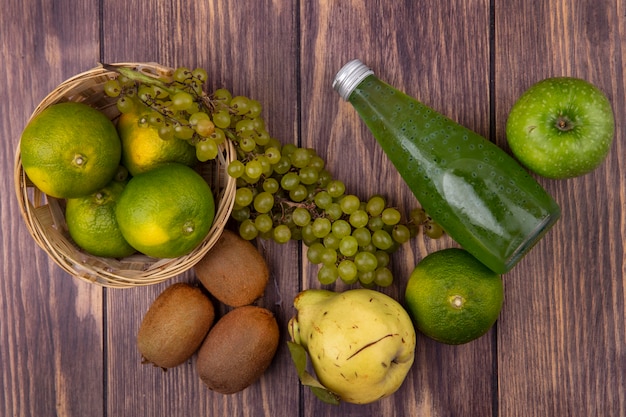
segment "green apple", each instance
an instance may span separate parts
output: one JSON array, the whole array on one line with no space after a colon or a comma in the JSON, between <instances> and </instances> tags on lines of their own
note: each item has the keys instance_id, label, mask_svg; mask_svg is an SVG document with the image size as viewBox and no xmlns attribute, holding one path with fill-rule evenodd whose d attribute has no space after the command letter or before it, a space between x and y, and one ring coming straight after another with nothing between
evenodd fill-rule
<instances>
[{"instance_id":1,"label":"green apple","mask_svg":"<svg viewBox=\"0 0 626 417\"><path fill-rule=\"evenodd\" d=\"M615 125L612 107L606 95L594 85L583 79L567 77L552 77L538 82L525 91L513 106L509 114L506 126L506 136L511 150L520 162L532 171L547 178L562 179L575 177L591 172L603 162L609 151L614 137Z\"/></svg>"}]
</instances>

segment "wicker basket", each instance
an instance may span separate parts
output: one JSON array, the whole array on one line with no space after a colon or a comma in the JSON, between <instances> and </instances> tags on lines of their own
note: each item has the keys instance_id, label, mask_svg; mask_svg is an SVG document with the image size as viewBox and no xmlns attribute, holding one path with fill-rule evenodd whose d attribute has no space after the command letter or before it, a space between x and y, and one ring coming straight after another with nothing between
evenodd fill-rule
<instances>
[{"instance_id":1,"label":"wicker basket","mask_svg":"<svg viewBox=\"0 0 626 417\"><path fill-rule=\"evenodd\" d=\"M88 254L75 245L69 235L64 216L65 201L48 196L32 184L23 170L19 146L17 148L14 171L16 191L22 215L29 231L37 244L44 249L59 266L75 277L102 286L124 288L155 284L182 273L195 265L214 245L221 235L232 211L236 186L235 180L226 173L227 164L236 158L235 150L231 142L227 140L220 148L220 152L216 160L204 165L202 174L213 190L216 206L216 210L214 222L207 236L197 248L187 255L171 259L156 259L140 254L135 254L125 258L117 259L98 257ZM97 67L73 77L62 83L42 101L32 114L31 119L47 107L55 103L69 101L83 102L97 108L115 122L119 114L114 101L103 93L103 84L118 74L101 67ZM136 68L149 75L171 75L172 69L155 64L133 63L115 64Z\"/></svg>"}]
</instances>

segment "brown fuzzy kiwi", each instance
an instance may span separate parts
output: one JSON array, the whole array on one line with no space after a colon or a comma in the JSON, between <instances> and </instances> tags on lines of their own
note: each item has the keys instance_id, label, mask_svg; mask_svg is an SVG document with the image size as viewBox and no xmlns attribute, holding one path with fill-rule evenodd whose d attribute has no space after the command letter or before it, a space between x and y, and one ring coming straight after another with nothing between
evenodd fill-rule
<instances>
[{"instance_id":1,"label":"brown fuzzy kiwi","mask_svg":"<svg viewBox=\"0 0 626 417\"><path fill-rule=\"evenodd\" d=\"M164 369L178 366L187 360L197 351L208 332L215 318L214 306L208 297L199 287L184 283L175 283L164 290L154 301L142 320L137 337L137 345L144 363L151 363Z\"/></svg>"},{"instance_id":2,"label":"brown fuzzy kiwi","mask_svg":"<svg viewBox=\"0 0 626 417\"><path fill-rule=\"evenodd\" d=\"M218 300L231 307L238 307L251 304L263 295L269 281L269 270L265 259L253 244L232 231L224 230L220 238L213 248L194 266L195 274L204 287Z\"/></svg>"},{"instance_id":3,"label":"brown fuzzy kiwi","mask_svg":"<svg viewBox=\"0 0 626 417\"><path fill-rule=\"evenodd\" d=\"M200 378L211 390L224 394L231 394L241 391L259 379L269 366L276 352L279 341L279 328L272 312L264 308L250 305L233 309L221 318L210 331L198 352L196 365Z\"/></svg>"}]
</instances>

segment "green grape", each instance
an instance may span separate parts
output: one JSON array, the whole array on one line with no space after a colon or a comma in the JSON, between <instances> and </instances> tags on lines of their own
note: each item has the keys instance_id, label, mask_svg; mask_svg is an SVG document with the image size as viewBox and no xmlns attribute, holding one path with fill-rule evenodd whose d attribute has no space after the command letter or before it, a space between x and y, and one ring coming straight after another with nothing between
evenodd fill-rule
<instances>
[{"instance_id":1,"label":"green grape","mask_svg":"<svg viewBox=\"0 0 626 417\"><path fill-rule=\"evenodd\" d=\"M331 180L332 180L332 174L328 171L324 169L323 169L319 172L318 179L318 185L323 188L326 188Z\"/></svg>"},{"instance_id":2,"label":"green grape","mask_svg":"<svg viewBox=\"0 0 626 417\"><path fill-rule=\"evenodd\" d=\"M187 140L192 138L195 132L194 129L188 126L179 124L175 124L177 125L174 125L174 134L176 138L184 140Z\"/></svg>"},{"instance_id":3,"label":"green grape","mask_svg":"<svg viewBox=\"0 0 626 417\"><path fill-rule=\"evenodd\" d=\"M385 267L389 265L390 259L390 254L385 251L381 250L377 250L375 253L379 267Z\"/></svg>"},{"instance_id":4,"label":"green grape","mask_svg":"<svg viewBox=\"0 0 626 417\"><path fill-rule=\"evenodd\" d=\"M291 162L289 158L285 156L281 156L281 158L279 162L275 164L274 165L274 172L275 172L280 175L286 174L291 168Z\"/></svg>"},{"instance_id":5,"label":"green grape","mask_svg":"<svg viewBox=\"0 0 626 417\"><path fill-rule=\"evenodd\" d=\"M239 140L239 148L246 152L250 152L254 150L255 149L257 144L256 144L255 140L251 137L244 137Z\"/></svg>"},{"instance_id":6,"label":"green grape","mask_svg":"<svg viewBox=\"0 0 626 417\"><path fill-rule=\"evenodd\" d=\"M375 272L375 276L374 281L376 285L383 287L387 287L391 285L393 281L393 275L391 271L385 267L381 267L383 268L378 268Z\"/></svg>"},{"instance_id":7,"label":"green grape","mask_svg":"<svg viewBox=\"0 0 626 417\"><path fill-rule=\"evenodd\" d=\"M227 171L228 175L229 175L234 178L238 178L242 176L243 175L245 171L245 167L244 163L237 159L235 159L228 164Z\"/></svg>"},{"instance_id":8,"label":"green grape","mask_svg":"<svg viewBox=\"0 0 626 417\"><path fill-rule=\"evenodd\" d=\"M325 162L320 156L316 155L315 155L313 156L312 156L307 166L314 169L318 172L322 172L323 171L325 166Z\"/></svg>"},{"instance_id":9,"label":"green grape","mask_svg":"<svg viewBox=\"0 0 626 417\"><path fill-rule=\"evenodd\" d=\"M350 236L344 236L341 240L339 246L339 250L341 254L347 257L355 256L357 254L359 247L357 240L353 236L349 235Z\"/></svg>"},{"instance_id":10,"label":"green grape","mask_svg":"<svg viewBox=\"0 0 626 417\"><path fill-rule=\"evenodd\" d=\"M308 246L307 253L307 260L313 264L320 264L322 261L322 253L325 248L323 244L319 242L315 242Z\"/></svg>"},{"instance_id":11,"label":"green grape","mask_svg":"<svg viewBox=\"0 0 626 417\"><path fill-rule=\"evenodd\" d=\"M234 96L230 101L230 107L234 110L236 114L240 115L244 115L249 111L250 105L250 99L244 96Z\"/></svg>"},{"instance_id":12,"label":"green grape","mask_svg":"<svg viewBox=\"0 0 626 417\"><path fill-rule=\"evenodd\" d=\"M160 126L158 130L158 134L161 139L166 141L175 139L175 134L173 126L169 124L165 124L161 126Z\"/></svg>"},{"instance_id":13,"label":"green grape","mask_svg":"<svg viewBox=\"0 0 626 417\"><path fill-rule=\"evenodd\" d=\"M258 132L266 130L265 129L265 120L257 115L253 115L252 111L253 109L251 108L247 116L252 124L253 130L254 130ZM251 100L251 105L254 101L256 100Z\"/></svg>"},{"instance_id":14,"label":"green grape","mask_svg":"<svg viewBox=\"0 0 626 417\"><path fill-rule=\"evenodd\" d=\"M245 133L246 132L254 132L255 130L254 124L253 120L249 119L243 119L238 121L235 125L235 129L240 135Z\"/></svg>"},{"instance_id":15,"label":"green grape","mask_svg":"<svg viewBox=\"0 0 626 417\"><path fill-rule=\"evenodd\" d=\"M194 129L200 136L207 137L214 133L215 129L215 124L211 120L207 118L208 119L201 119L195 124ZM206 114L204 113L198 112L197 114Z\"/></svg>"},{"instance_id":16,"label":"green grape","mask_svg":"<svg viewBox=\"0 0 626 417\"><path fill-rule=\"evenodd\" d=\"M238 207L234 207L231 213L231 217L237 221L238 223L242 223L245 219L246 220L250 218L250 211L249 207L244 207L236 206Z\"/></svg>"},{"instance_id":17,"label":"green grape","mask_svg":"<svg viewBox=\"0 0 626 417\"><path fill-rule=\"evenodd\" d=\"M112 79L107 81L106 81L103 86L103 90L105 94L109 97L110 97L114 98L119 96L122 90L122 87L120 83L117 79Z\"/></svg>"},{"instance_id":18,"label":"green grape","mask_svg":"<svg viewBox=\"0 0 626 417\"><path fill-rule=\"evenodd\" d=\"M257 179L262 175L263 171L263 167L261 163L257 160L253 160L248 162L245 164L245 169L244 173L250 178L253 179Z\"/></svg>"},{"instance_id":19,"label":"green grape","mask_svg":"<svg viewBox=\"0 0 626 417\"><path fill-rule=\"evenodd\" d=\"M333 199L327 191L320 191L314 196L314 201L317 207L324 210L330 207L330 206L333 202Z\"/></svg>"},{"instance_id":20,"label":"green grape","mask_svg":"<svg viewBox=\"0 0 626 417\"><path fill-rule=\"evenodd\" d=\"M331 180L327 186L327 191L330 195L331 197L336 198L337 198L343 195L345 191L345 185L343 182L336 180Z\"/></svg>"},{"instance_id":21,"label":"green grape","mask_svg":"<svg viewBox=\"0 0 626 417\"><path fill-rule=\"evenodd\" d=\"M268 213L273 208L274 204L274 195L266 191L264 191L257 194L254 198L253 205L255 210L259 213Z\"/></svg>"},{"instance_id":22,"label":"green grape","mask_svg":"<svg viewBox=\"0 0 626 417\"><path fill-rule=\"evenodd\" d=\"M150 102L154 99L155 93L151 85L140 85L137 91L137 94L140 100L145 103L149 103Z\"/></svg>"},{"instance_id":23,"label":"green grape","mask_svg":"<svg viewBox=\"0 0 626 417\"><path fill-rule=\"evenodd\" d=\"M232 99L232 95L229 90L228 90L224 88L220 88L220 89L215 90L213 94L213 99L226 105L230 104L230 103Z\"/></svg>"},{"instance_id":24,"label":"green grape","mask_svg":"<svg viewBox=\"0 0 626 417\"><path fill-rule=\"evenodd\" d=\"M378 217L370 217L369 221L368 222L368 227L371 231L375 231L380 230L384 227L384 223L381 217L377 216Z\"/></svg>"},{"instance_id":25,"label":"green grape","mask_svg":"<svg viewBox=\"0 0 626 417\"><path fill-rule=\"evenodd\" d=\"M211 139L217 144L219 145L225 142L226 140L226 136L223 130L218 128L215 128L213 132L209 137Z\"/></svg>"},{"instance_id":26,"label":"green grape","mask_svg":"<svg viewBox=\"0 0 626 417\"><path fill-rule=\"evenodd\" d=\"M333 284L337 280L339 276L337 268L335 265L324 265L319 269L317 277L319 282L323 285L329 285Z\"/></svg>"},{"instance_id":27,"label":"green grape","mask_svg":"<svg viewBox=\"0 0 626 417\"><path fill-rule=\"evenodd\" d=\"M349 236L352 232L352 228L346 220L340 219L333 222L331 228L332 233L340 239L346 236Z\"/></svg>"},{"instance_id":28,"label":"green grape","mask_svg":"<svg viewBox=\"0 0 626 417\"><path fill-rule=\"evenodd\" d=\"M427 216L425 212L422 208L414 208L416 209L412 209L409 215L412 221L417 224L421 224L425 222L427 218Z\"/></svg>"},{"instance_id":29,"label":"green grape","mask_svg":"<svg viewBox=\"0 0 626 417\"><path fill-rule=\"evenodd\" d=\"M197 68L192 71L192 76L201 83L205 83L208 79L208 75L206 71L202 68Z\"/></svg>"},{"instance_id":30,"label":"green grape","mask_svg":"<svg viewBox=\"0 0 626 417\"><path fill-rule=\"evenodd\" d=\"M296 148L290 156L291 161L293 166L298 168L302 168L306 167L311 159L311 153L307 149L303 148Z\"/></svg>"},{"instance_id":31,"label":"green grape","mask_svg":"<svg viewBox=\"0 0 626 417\"><path fill-rule=\"evenodd\" d=\"M246 240L251 240L255 239L258 235L258 230L255 225L253 221L249 219L247 219L240 223L239 228L239 233L242 238Z\"/></svg>"},{"instance_id":32,"label":"green grape","mask_svg":"<svg viewBox=\"0 0 626 417\"><path fill-rule=\"evenodd\" d=\"M262 111L262 106L260 102L256 100L250 98L249 102L248 117L254 118L258 118Z\"/></svg>"},{"instance_id":33,"label":"green grape","mask_svg":"<svg viewBox=\"0 0 626 417\"><path fill-rule=\"evenodd\" d=\"M345 283L349 285L355 283L358 279L358 271L356 266L354 262L348 259L343 259L337 266L338 274L340 279Z\"/></svg>"},{"instance_id":34,"label":"green grape","mask_svg":"<svg viewBox=\"0 0 626 417\"><path fill-rule=\"evenodd\" d=\"M280 188L280 185L278 181L274 178L267 178L263 181L262 186L263 190L270 193L274 194L278 192Z\"/></svg>"},{"instance_id":35,"label":"green grape","mask_svg":"<svg viewBox=\"0 0 626 417\"><path fill-rule=\"evenodd\" d=\"M204 162L208 160L212 160L216 158L218 154L219 150L217 144L213 140L209 139L199 141L195 146L196 150L196 156L199 161Z\"/></svg>"},{"instance_id":36,"label":"green grape","mask_svg":"<svg viewBox=\"0 0 626 417\"><path fill-rule=\"evenodd\" d=\"M310 246L315 243L319 242L319 238L318 238L314 235L313 230L312 223L310 223L302 227L301 232L302 230L302 240L305 245Z\"/></svg>"},{"instance_id":37,"label":"green grape","mask_svg":"<svg viewBox=\"0 0 626 417\"><path fill-rule=\"evenodd\" d=\"M273 231L273 238L276 242L281 244L286 243L290 241L292 236L291 231L287 225L278 225Z\"/></svg>"},{"instance_id":38,"label":"green grape","mask_svg":"<svg viewBox=\"0 0 626 417\"><path fill-rule=\"evenodd\" d=\"M271 217L267 214L259 214L254 220L255 226L260 233L266 233L272 230L273 228L273 221Z\"/></svg>"},{"instance_id":39,"label":"green grape","mask_svg":"<svg viewBox=\"0 0 626 417\"><path fill-rule=\"evenodd\" d=\"M173 77L174 80L180 83L184 83L186 80L192 76L192 72L187 68L185 67L179 67L174 70Z\"/></svg>"},{"instance_id":40,"label":"green grape","mask_svg":"<svg viewBox=\"0 0 626 417\"><path fill-rule=\"evenodd\" d=\"M361 251L354 255L354 262L358 270L366 272L374 271L378 266L378 261L376 255L370 252Z\"/></svg>"},{"instance_id":41,"label":"green grape","mask_svg":"<svg viewBox=\"0 0 626 417\"><path fill-rule=\"evenodd\" d=\"M361 284L365 286L369 286L373 284L374 284L375 278L375 271L360 271L358 274L358 279Z\"/></svg>"},{"instance_id":42,"label":"green grape","mask_svg":"<svg viewBox=\"0 0 626 417\"><path fill-rule=\"evenodd\" d=\"M282 156L280 150L276 147L272 146L268 148L267 147L264 154L268 159L269 162L273 165L277 164L281 159Z\"/></svg>"},{"instance_id":43,"label":"green grape","mask_svg":"<svg viewBox=\"0 0 626 417\"><path fill-rule=\"evenodd\" d=\"M352 235L357 241L359 247L364 247L370 244L371 242L371 234L370 230L364 227L359 227L361 228L356 228L352 233Z\"/></svg>"},{"instance_id":44,"label":"green grape","mask_svg":"<svg viewBox=\"0 0 626 417\"><path fill-rule=\"evenodd\" d=\"M289 196L292 201L297 202L301 202L306 199L309 193L308 189L302 184L298 184L295 188L289 191Z\"/></svg>"},{"instance_id":45,"label":"green grape","mask_svg":"<svg viewBox=\"0 0 626 417\"><path fill-rule=\"evenodd\" d=\"M393 245L393 240L389 233L382 229L380 229L375 231L372 235L372 242L376 248L384 250L390 249Z\"/></svg>"},{"instance_id":46,"label":"green grape","mask_svg":"<svg viewBox=\"0 0 626 417\"><path fill-rule=\"evenodd\" d=\"M327 248L333 249L334 250L338 250L341 239L332 233L330 233L324 237L322 241L324 246Z\"/></svg>"},{"instance_id":47,"label":"green grape","mask_svg":"<svg viewBox=\"0 0 626 417\"><path fill-rule=\"evenodd\" d=\"M171 105L174 110L187 110L191 108L194 104L194 99L191 94L187 92L182 91L178 92L171 97Z\"/></svg>"},{"instance_id":48,"label":"green grape","mask_svg":"<svg viewBox=\"0 0 626 417\"><path fill-rule=\"evenodd\" d=\"M381 217L383 221L386 225L395 225L399 223L401 219L401 214L397 209L393 208L387 208L382 211Z\"/></svg>"},{"instance_id":49,"label":"green grape","mask_svg":"<svg viewBox=\"0 0 626 417\"><path fill-rule=\"evenodd\" d=\"M225 129L229 127L231 123L231 117L228 111L229 110L222 109L213 113L213 121L217 127L222 128L220 129Z\"/></svg>"},{"instance_id":50,"label":"green grape","mask_svg":"<svg viewBox=\"0 0 626 417\"><path fill-rule=\"evenodd\" d=\"M409 228L405 225L400 224L396 224L393 229L392 232L392 237L395 242L402 244L407 242L411 237L411 232Z\"/></svg>"},{"instance_id":51,"label":"green grape","mask_svg":"<svg viewBox=\"0 0 626 417\"><path fill-rule=\"evenodd\" d=\"M135 103L134 102L131 98L124 96L122 96L117 100L116 105L117 109L122 113L129 113L133 111L135 107Z\"/></svg>"},{"instance_id":52,"label":"green grape","mask_svg":"<svg viewBox=\"0 0 626 417\"><path fill-rule=\"evenodd\" d=\"M321 259L323 264L326 265L332 265L334 266L337 262L338 257L337 255L337 251L334 249L326 247L325 246L323 252L322 250Z\"/></svg>"},{"instance_id":53,"label":"green grape","mask_svg":"<svg viewBox=\"0 0 626 417\"><path fill-rule=\"evenodd\" d=\"M437 239L441 237L443 234L443 230L440 225L431 220L428 220L424 225L424 231L427 236L433 239Z\"/></svg>"},{"instance_id":54,"label":"green grape","mask_svg":"<svg viewBox=\"0 0 626 417\"><path fill-rule=\"evenodd\" d=\"M298 207L293 211L292 216L292 220L294 224L300 227L303 227L309 224L311 220L311 216L310 212L306 209L301 207Z\"/></svg>"},{"instance_id":55,"label":"green grape","mask_svg":"<svg viewBox=\"0 0 626 417\"><path fill-rule=\"evenodd\" d=\"M324 211L325 214L328 218L336 221L342 217L343 213L339 204L340 203L331 203Z\"/></svg>"},{"instance_id":56,"label":"green grape","mask_svg":"<svg viewBox=\"0 0 626 417\"><path fill-rule=\"evenodd\" d=\"M272 166L269 161L267 157L263 154L259 154L256 158L261 164L264 176L265 175L270 175L272 170Z\"/></svg>"},{"instance_id":57,"label":"green grape","mask_svg":"<svg viewBox=\"0 0 626 417\"><path fill-rule=\"evenodd\" d=\"M206 113L200 111L193 114L189 117L188 121L191 126L196 126L199 121L204 120L210 120L210 116Z\"/></svg>"},{"instance_id":58,"label":"green grape","mask_svg":"<svg viewBox=\"0 0 626 417\"><path fill-rule=\"evenodd\" d=\"M348 215L354 212L360 208L360 202L359 198L355 195L345 195L339 203L343 212Z\"/></svg>"},{"instance_id":59,"label":"green grape","mask_svg":"<svg viewBox=\"0 0 626 417\"><path fill-rule=\"evenodd\" d=\"M319 174L317 170L311 167L305 167L301 169L300 170L299 174L300 180L303 184L310 185L317 183L319 176Z\"/></svg>"},{"instance_id":60,"label":"green grape","mask_svg":"<svg viewBox=\"0 0 626 417\"><path fill-rule=\"evenodd\" d=\"M165 120L162 114L156 111L151 111L148 115L147 117L147 121L150 126L157 127L157 128L162 126L165 124Z\"/></svg>"},{"instance_id":61,"label":"green grape","mask_svg":"<svg viewBox=\"0 0 626 417\"><path fill-rule=\"evenodd\" d=\"M381 215L381 214L385 208L386 204L384 197L377 195L372 197L367 201L366 206L366 210L370 215L375 217Z\"/></svg>"},{"instance_id":62,"label":"green grape","mask_svg":"<svg viewBox=\"0 0 626 417\"><path fill-rule=\"evenodd\" d=\"M241 207L245 207L249 205L253 202L254 196L253 191L249 188L238 188L235 193L235 204Z\"/></svg>"},{"instance_id":63,"label":"green grape","mask_svg":"<svg viewBox=\"0 0 626 417\"><path fill-rule=\"evenodd\" d=\"M284 144L282 148L283 155L290 157L297 148L298 150L298 146L296 144L292 143L286 143L288 144Z\"/></svg>"},{"instance_id":64,"label":"green grape","mask_svg":"<svg viewBox=\"0 0 626 417\"><path fill-rule=\"evenodd\" d=\"M312 231L314 236L318 238L322 238L328 234L331 230L331 223L329 219L321 217L314 219L312 226Z\"/></svg>"},{"instance_id":65,"label":"green grape","mask_svg":"<svg viewBox=\"0 0 626 417\"><path fill-rule=\"evenodd\" d=\"M299 175L293 172L288 172L281 178L281 182L280 183L282 188L287 191L290 191L294 189L299 185L300 181Z\"/></svg>"},{"instance_id":66,"label":"green grape","mask_svg":"<svg viewBox=\"0 0 626 417\"><path fill-rule=\"evenodd\" d=\"M369 216L365 210L359 209L350 214L349 219L349 223L355 228L359 228L367 226L367 225L369 221Z\"/></svg>"}]
</instances>

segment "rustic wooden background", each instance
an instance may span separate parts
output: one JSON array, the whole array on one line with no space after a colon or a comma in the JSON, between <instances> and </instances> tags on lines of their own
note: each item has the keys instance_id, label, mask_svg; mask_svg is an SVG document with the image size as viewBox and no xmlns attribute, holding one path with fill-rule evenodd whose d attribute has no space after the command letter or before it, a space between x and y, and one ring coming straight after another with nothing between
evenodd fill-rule
<instances>
[{"instance_id":1,"label":"rustic wooden background","mask_svg":"<svg viewBox=\"0 0 626 417\"><path fill-rule=\"evenodd\" d=\"M0 15L0 48L5 77L0 78L1 161L0 202L2 267L0 285L0 416L129 416L501 416L626 416L626 297L624 257L626 180L624 133L625 122L626 5L623 0L550 0L346 1L107 0L3 0ZM210 73L210 88L224 87L262 101L269 132L282 141L313 147L325 158L332 172L346 183L350 191L364 197L381 192L405 211L417 204L353 110L331 90L331 79L344 62L357 57L372 66L380 77L506 148L504 129L507 113L517 97L534 82L550 76L567 75L585 78L602 88L613 102L617 123L616 139L606 163L589 175L565 181L539 180L563 207L563 219L515 269L504 276L506 301L498 324L486 336L464 346L450 347L419 336L415 364L402 388L392 397L368 406L322 404L299 385L284 342L263 379L238 395L226 396L210 393L199 380L192 361L167 372L141 365L134 341L138 325L149 304L168 283L130 290L107 290L78 281L60 270L31 239L21 219L13 188L13 158L23 126L36 105L60 82L101 62L156 62L171 66L201 66ZM294 312L291 302L299 290L316 285L315 273L298 245L259 242L272 270L271 285L260 303L276 312L286 342L286 323ZM420 236L393 256L396 285L383 291L401 300L408 274L423 255L455 244L446 238L434 242ZM191 273L174 279L193 281Z\"/></svg>"}]
</instances>

